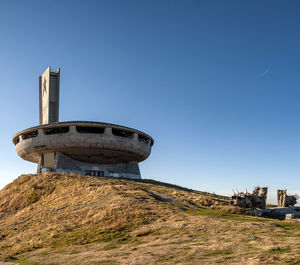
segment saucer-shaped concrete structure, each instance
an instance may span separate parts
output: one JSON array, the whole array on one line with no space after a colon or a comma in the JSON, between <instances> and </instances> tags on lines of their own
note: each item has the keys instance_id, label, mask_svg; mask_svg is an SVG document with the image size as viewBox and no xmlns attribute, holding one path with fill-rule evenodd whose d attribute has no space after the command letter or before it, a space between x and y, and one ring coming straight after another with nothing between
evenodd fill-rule
<instances>
[{"instance_id":1,"label":"saucer-shaped concrete structure","mask_svg":"<svg viewBox=\"0 0 300 265\"><path fill-rule=\"evenodd\" d=\"M88 163L101 164L117 164L133 162L140 162L146 159L150 154L153 143L153 139L146 134L137 130L118 125L97 122L75 121L71 121L33 127L22 131L18 133L12 138L16 146L16 151L19 156L28 161L38 163L39 159L41 153L50 152L59 152L75 160Z\"/></svg>"},{"instance_id":2,"label":"saucer-shaped concrete structure","mask_svg":"<svg viewBox=\"0 0 300 265\"><path fill-rule=\"evenodd\" d=\"M40 79L40 121L41 125L26 129L16 134L13 138L17 154L23 159L31 162L38 163L38 173L48 171L58 171L75 172L97 176L108 176L130 178L141 178L138 163L146 159L150 155L152 146L154 141L150 136L140 131L120 125L98 122L78 121L58 122L59 78L60 71L51 72L49 67Z\"/></svg>"}]
</instances>

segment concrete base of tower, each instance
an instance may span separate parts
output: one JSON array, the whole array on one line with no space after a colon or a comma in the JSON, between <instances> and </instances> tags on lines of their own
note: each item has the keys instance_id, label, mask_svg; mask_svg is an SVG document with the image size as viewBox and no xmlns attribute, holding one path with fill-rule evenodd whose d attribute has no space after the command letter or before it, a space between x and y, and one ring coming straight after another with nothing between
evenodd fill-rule
<instances>
[{"instance_id":1,"label":"concrete base of tower","mask_svg":"<svg viewBox=\"0 0 300 265\"><path fill-rule=\"evenodd\" d=\"M96 164L88 163L72 159L68 156L60 152L53 152L41 154L39 159L37 173L50 172L70 172L83 174L85 175L109 177L116 177L134 179L141 179L141 176L138 163L137 162L133 162L118 164Z\"/></svg>"}]
</instances>

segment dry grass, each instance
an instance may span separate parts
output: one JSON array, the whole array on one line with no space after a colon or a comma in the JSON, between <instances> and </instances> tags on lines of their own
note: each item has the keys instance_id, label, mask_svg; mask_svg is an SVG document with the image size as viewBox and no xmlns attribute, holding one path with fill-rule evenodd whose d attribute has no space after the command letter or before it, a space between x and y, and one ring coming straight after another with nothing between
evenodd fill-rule
<instances>
[{"instance_id":1,"label":"dry grass","mask_svg":"<svg viewBox=\"0 0 300 265\"><path fill-rule=\"evenodd\" d=\"M300 264L300 224L252 217L234 213L236 210L228 205L226 198L190 190L160 182L150 181L136 181L108 178L97 178L71 174L50 173L41 175L23 175L0 191L0 257L11 262L29 264L174 264Z\"/></svg>"}]
</instances>

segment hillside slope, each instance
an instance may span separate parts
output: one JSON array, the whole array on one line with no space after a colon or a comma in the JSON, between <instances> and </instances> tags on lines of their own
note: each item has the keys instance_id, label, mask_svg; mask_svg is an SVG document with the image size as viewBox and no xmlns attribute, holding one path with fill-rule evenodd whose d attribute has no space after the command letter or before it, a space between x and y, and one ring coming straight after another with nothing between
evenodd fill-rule
<instances>
[{"instance_id":1,"label":"hillside slope","mask_svg":"<svg viewBox=\"0 0 300 265\"><path fill-rule=\"evenodd\" d=\"M37 175L23 175L0 191L0 253L2 260L32 264L154 264L162 263L171 264L177 263L188 264L214 264L218 262L233 264L247 263L252 264L264 264L288 262L300 262L300 224L290 223L233 214L234 208L229 207L227 199L220 196L190 190L164 183L148 180L137 181L111 178L100 178L71 174L48 173Z\"/></svg>"}]
</instances>

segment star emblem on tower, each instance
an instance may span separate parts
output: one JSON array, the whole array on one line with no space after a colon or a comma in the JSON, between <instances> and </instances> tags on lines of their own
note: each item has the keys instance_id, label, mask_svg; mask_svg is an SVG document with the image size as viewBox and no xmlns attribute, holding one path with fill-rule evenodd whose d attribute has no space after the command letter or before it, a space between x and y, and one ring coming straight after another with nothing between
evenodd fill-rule
<instances>
[{"instance_id":1,"label":"star emblem on tower","mask_svg":"<svg viewBox=\"0 0 300 265\"><path fill-rule=\"evenodd\" d=\"M45 77L43 80L43 86L42 84L43 88L43 96L45 92L46 94L47 92L47 80Z\"/></svg>"}]
</instances>

